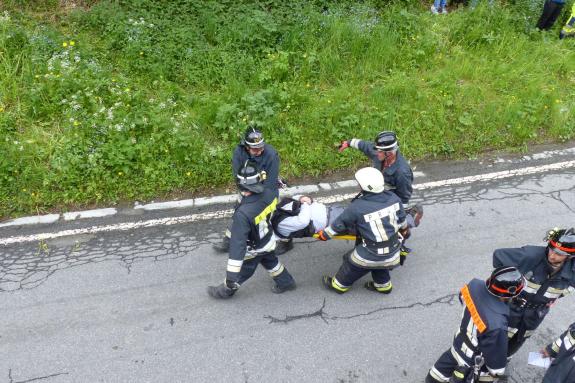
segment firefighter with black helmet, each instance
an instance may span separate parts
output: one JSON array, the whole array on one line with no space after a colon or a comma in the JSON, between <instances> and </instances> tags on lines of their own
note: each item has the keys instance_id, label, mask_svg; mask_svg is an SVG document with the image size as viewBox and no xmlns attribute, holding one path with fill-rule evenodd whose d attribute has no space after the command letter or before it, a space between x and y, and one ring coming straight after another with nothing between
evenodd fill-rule
<instances>
[{"instance_id":1,"label":"firefighter with black helmet","mask_svg":"<svg viewBox=\"0 0 575 383\"><path fill-rule=\"evenodd\" d=\"M318 239L325 241L336 235L353 232L357 238L355 247L352 252L346 255L342 264L335 276L323 276L323 282L325 287L341 294L349 290L355 281L371 271L373 280L366 283L364 287L370 290L385 294L389 294L392 290L392 284L389 271L400 264L400 250L403 236L407 235L409 230L405 221L406 213L398 196L390 191L384 191L384 179L382 173L371 167L359 169L355 174L355 178L362 190L332 224L318 233Z\"/></svg>"},{"instance_id":2,"label":"firefighter with black helmet","mask_svg":"<svg viewBox=\"0 0 575 383\"><path fill-rule=\"evenodd\" d=\"M391 190L400 198L402 203L407 207L413 191L413 173L407 161L400 152L399 145L396 134L391 131L383 131L378 134L373 142L366 141L355 138L348 140L342 141L339 147L339 151L342 152L349 147L359 150L372 160L372 166L382 172L385 181L386 189Z\"/></svg>"},{"instance_id":3,"label":"firefighter with black helmet","mask_svg":"<svg viewBox=\"0 0 575 383\"><path fill-rule=\"evenodd\" d=\"M572 323L567 330L560 335L554 342L548 345L542 350L542 354L547 357L552 358L552 362L544 376L542 383L575 383L575 323Z\"/></svg>"},{"instance_id":4,"label":"firefighter with black helmet","mask_svg":"<svg viewBox=\"0 0 575 383\"><path fill-rule=\"evenodd\" d=\"M547 246L526 246L519 248L505 248L496 250L493 255L493 267L508 266L517 267L527 279L527 285L519 297L512 304L509 325L509 355L514 354L539 326L556 300L572 292L575 286L575 229L554 229L549 231L546 236Z\"/></svg>"},{"instance_id":5,"label":"firefighter with black helmet","mask_svg":"<svg viewBox=\"0 0 575 383\"><path fill-rule=\"evenodd\" d=\"M247 160L236 175L237 182L242 198L232 217L230 247L226 278L222 284L208 287L208 294L217 299L227 299L234 295L240 286L253 275L258 265L261 264L267 270L274 281L273 293L282 293L295 288L295 281L285 267L278 259L274 252L276 244L275 237L271 225L271 216L277 205L277 197L275 192L264 185L264 178L256 163Z\"/></svg>"},{"instance_id":6,"label":"firefighter with black helmet","mask_svg":"<svg viewBox=\"0 0 575 383\"><path fill-rule=\"evenodd\" d=\"M524 289L525 281L518 269L514 267L501 267L494 269L488 280L473 279L460 290L460 300L464 307L461 323L453 339L452 347L441 355L430 370L425 380L426 383L455 383L472 381L493 382L504 375L507 362L507 329L509 314L509 303Z\"/></svg>"},{"instance_id":7,"label":"firefighter with black helmet","mask_svg":"<svg viewBox=\"0 0 575 383\"><path fill-rule=\"evenodd\" d=\"M262 171L266 173L266 178L263 182L264 187L273 191L277 198L279 195L278 184L280 161L279 154L272 145L266 143L261 129L255 124L250 124L246 130L241 141L234 150L232 158L232 173L235 180L240 170L248 160L257 164L258 168ZM213 247L216 251L225 252L229 251L230 229L228 229L223 237L221 242L214 244Z\"/></svg>"}]
</instances>

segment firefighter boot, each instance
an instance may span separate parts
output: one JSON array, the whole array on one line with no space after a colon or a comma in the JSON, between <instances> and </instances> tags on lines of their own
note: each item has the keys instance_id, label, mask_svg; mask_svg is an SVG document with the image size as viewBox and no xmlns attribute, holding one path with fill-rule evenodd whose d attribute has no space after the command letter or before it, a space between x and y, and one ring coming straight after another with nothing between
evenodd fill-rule
<instances>
[{"instance_id":1,"label":"firefighter boot","mask_svg":"<svg viewBox=\"0 0 575 383\"><path fill-rule=\"evenodd\" d=\"M222 238L221 242L216 243L212 245L213 249L220 253L226 253L229 251L230 245L230 239L227 235Z\"/></svg>"},{"instance_id":2,"label":"firefighter boot","mask_svg":"<svg viewBox=\"0 0 575 383\"><path fill-rule=\"evenodd\" d=\"M294 245L292 239L290 239L286 241L282 240L278 240L276 244L275 255L280 255L285 253L293 249Z\"/></svg>"},{"instance_id":3,"label":"firefighter boot","mask_svg":"<svg viewBox=\"0 0 575 383\"><path fill-rule=\"evenodd\" d=\"M392 285L391 281L388 282L384 284L377 284L373 281L369 281L364 284L364 287L368 290L378 292L384 294L390 294L392 291L393 286Z\"/></svg>"},{"instance_id":4,"label":"firefighter boot","mask_svg":"<svg viewBox=\"0 0 575 383\"><path fill-rule=\"evenodd\" d=\"M327 276L323 276L322 281L323 285L329 290L335 291L336 293L341 294L345 293L349 288L350 287L345 287L340 285L334 277Z\"/></svg>"}]
</instances>

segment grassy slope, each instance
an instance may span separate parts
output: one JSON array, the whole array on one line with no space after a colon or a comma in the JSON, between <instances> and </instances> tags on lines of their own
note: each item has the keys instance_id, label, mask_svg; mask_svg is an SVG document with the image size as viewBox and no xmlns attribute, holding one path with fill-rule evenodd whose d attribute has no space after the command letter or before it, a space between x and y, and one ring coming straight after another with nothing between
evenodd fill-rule
<instances>
[{"instance_id":1,"label":"grassy slope","mask_svg":"<svg viewBox=\"0 0 575 383\"><path fill-rule=\"evenodd\" d=\"M109 203L121 199L144 199L179 190L197 191L230 183L229 154L249 121L261 123L268 139L282 155L282 174L289 176L314 175L357 165L364 160L357 152L337 156L332 149L338 141L355 136L371 139L378 130L392 129L399 133L404 153L413 160L432 156L463 157L494 148L522 148L534 142L571 140L574 135L575 72L574 41L557 41L557 31L542 34L532 29L541 5L527 2L492 8L462 9L445 16L432 16L418 4L358 4L354 1L293 1L288 9L281 1L205 1L182 0L159 2L149 0L82 2L90 7L65 10L57 0L46 0L26 9L17 1L8 2L0 13L0 173L0 217L35 212L73 204Z\"/></svg>"}]
</instances>

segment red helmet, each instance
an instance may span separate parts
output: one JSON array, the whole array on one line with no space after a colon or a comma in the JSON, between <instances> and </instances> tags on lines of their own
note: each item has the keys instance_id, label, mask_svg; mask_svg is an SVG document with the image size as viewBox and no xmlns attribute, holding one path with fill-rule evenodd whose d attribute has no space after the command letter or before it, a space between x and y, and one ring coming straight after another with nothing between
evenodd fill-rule
<instances>
[{"instance_id":1,"label":"red helmet","mask_svg":"<svg viewBox=\"0 0 575 383\"><path fill-rule=\"evenodd\" d=\"M548 247L554 251L554 252L564 256L575 257L575 228L563 229L555 228L548 232L546 240L548 241Z\"/></svg>"}]
</instances>

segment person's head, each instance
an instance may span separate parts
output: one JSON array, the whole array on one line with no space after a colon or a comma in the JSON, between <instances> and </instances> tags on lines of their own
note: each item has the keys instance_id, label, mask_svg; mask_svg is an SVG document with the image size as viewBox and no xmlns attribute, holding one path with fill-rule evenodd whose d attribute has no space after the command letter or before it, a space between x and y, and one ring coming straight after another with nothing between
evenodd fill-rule
<instances>
[{"instance_id":1,"label":"person's head","mask_svg":"<svg viewBox=\"0 0 575 383\"><path fill-rule=\"evenodd\" d=\"M504 266L493 270L490 277L486 281L486 287L489 293L503 300L508 300L517 297L525 286L525 279L516 267Z\"/></svg>"},{"instance_id":2,"label":"person's head","mask_svg":"<svg viewBox=\"0 0 575 383\"><path fill-rule=\"evenodd\" d=\"M265 179L265 172L260 172L257 165L254 161L247 160L237 174L236 181L239 190L242 195L249 195L253 193L261 193L264 191L264 187L263 183Z\"/></svg>"},{"instance_id":3,"label":"person's head","mask_svg":"<svg viewBox=\"0 0 575 383\"><path fill-rule=\"evenodd\" d=\"M366 167L358 170L355 174L355 178L363 192L376 193L380 193L384 191L384 178L382 173L378 170L372 167Z\"/></svg>"},{"instance_id":4,"label":"person's head","mask_svg":"<svg viewBox=\"0 0 575 383\"><path fill-rule=\"evenodd\" d=\"M263 134L255 124L252 124L245 130L243 142L247 151L248 151L251 156L260 156L263 152L265 143L264 139Z\"/></svg>"},{"instance_id":5,"label":"person's head","mask_svg":"<svg viewBox=\"0 0 575 383\"><path fill-rule=\"evenodd\" d=\"M311 204L313 200L312 199L312 198L308 196L303 195L299 197L299 202L303 204Z\"/></svg>"},{"instance_id":6,"label":"person's head","mask_svg":"<svg viewBox=\"0 0 575 383\"><path fill-rule=\"evenodd\" d=\"M575 256L575 228L564 229L554 228L547 233L546 239L548 243L547 250L547 261L550 267L557 269L561 268L567 259Z\"/></svg>"},{"instance_id":7,"label":"person's head","mask_svg":"<svg viewBox=\"0 0 575 383\"><path fill-rule=\"evenodd\" d=\"M395 161L397 153L398 145L397 137L395 133L391 131L381 131L376 137L374 142L377 153L378 159L381 161L386 161L386 163L391 164Z\"/></svg>"}]
</instances>

